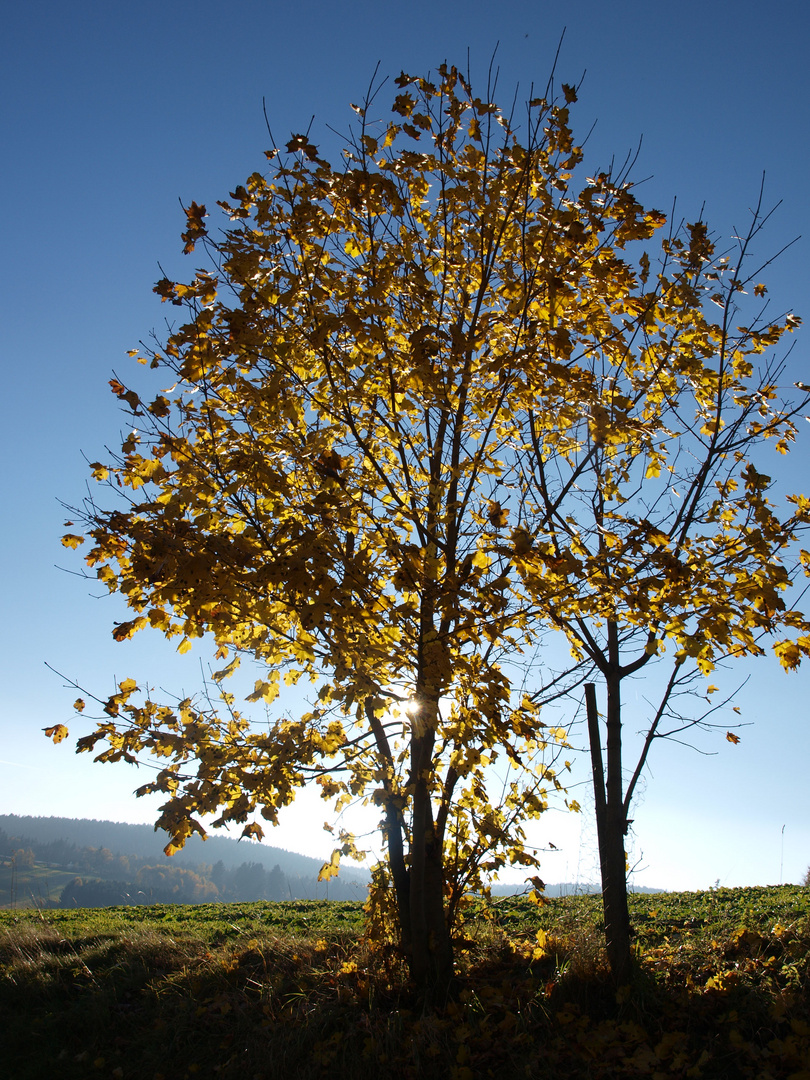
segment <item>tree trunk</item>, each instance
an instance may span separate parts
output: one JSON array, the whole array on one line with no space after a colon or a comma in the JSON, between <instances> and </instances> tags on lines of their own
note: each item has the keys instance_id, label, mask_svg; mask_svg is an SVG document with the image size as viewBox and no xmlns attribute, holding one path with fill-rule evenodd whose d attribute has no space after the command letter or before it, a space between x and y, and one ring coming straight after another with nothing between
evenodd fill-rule
<instances>
[{"instance_id":1,"label":"tree trunk","mask_svg":"<svg viewBox=\"0 0 810 1080\"><path fill-rule=\"evenodd\" d=\"M442 842L436 830L427 778L433 739L432 728L423 735L412 740L412 757L414 784L411 832L409 881L410 949L409 963L412 977L428 1003L439 1004L447 998L453 979L453 950L444 907L444 872Z\"/></svg>"},{"instance_id":2,"label":"tree trunk","mask_svg":"<svg viewBox=\"0 0 810 1080\"><path fill-rule=\"evenodd\" d=\"M389 863L395 894L399 927L400 947L408 958L411 954L410 881L410 872L407 867L404 847L406 833L399 796L394 791L385 770L393 767L393 758L385 731L375 712L376 700L368 699L365 704L366 715L376 740L384 774L383 784L385 790L383 835L388 851Z\"/></svg>"},{"instance_id":3,"label":"tree trunk","mask_svg":"<svg viewBox=\"0 0 810 1080\"><path fill-rule=\"evenodd\" d=\"M435 584L426 578L426 587L422 597L414 706L411 718L411 754L409 784L412 801L409 859L410 972L427 1006L442 1005L450 992L453 979L453 949L445 910L443 837L434 817L430 783L434 768L433 756L439 712L439 701L444 684L445 657L434 627L435 603ZM431 534L436 530L436 518L430 513L428 523ZM435 544L432 540L427 550L435 556Z\"/></svg>"},{"instance_id":4,"label":"tree trunk","mask_svg":"<svg viewBox=\"0 0 810 1080\"><path fill-rule=\"evenodd\" d=\"M428 1004L443 1004L450 992L453 980L453 951L444 908L444 877L441 856L436 850L436 844L432 842L426 845L424 879L420 889L415 888L412 877L411 910L417 913L417 919L412 921L412 932L417 925L420 932L412 934L412 976Z\"/></svg>"},{"instance_id":5,"label":"tree trunk","mask_svg":"<svg viewBox=\"0 0 810 1080\"><path fill-rule=\"evenodd\" d=\"M621 769L621 734L620 679L618 672L609 672L606 676L608 695L607 726L608 733L607 746L608 776L605 782L595 689L592 683L585 686L590 750L592 763L607 954L612 974L618 986L629 983L632 973L631 933L627 897L626 860L624 845L627 823L623 799Z\"/></svg>"},{"instance_id":6,"label":"tree trunk","mask_svg":"<svg viewBox=\"0 0 810 1080\"><path fill-rule=\"evenodd\" d=\"M599 840L606 945L611 971L617 984L624 985L630 981L633 969L631 946L631 934L627 896L626 871L626 858L624 846L624 814L617 816L613 809L608 805L602 827L597 821Z\"/></svg>"}]
</instances>

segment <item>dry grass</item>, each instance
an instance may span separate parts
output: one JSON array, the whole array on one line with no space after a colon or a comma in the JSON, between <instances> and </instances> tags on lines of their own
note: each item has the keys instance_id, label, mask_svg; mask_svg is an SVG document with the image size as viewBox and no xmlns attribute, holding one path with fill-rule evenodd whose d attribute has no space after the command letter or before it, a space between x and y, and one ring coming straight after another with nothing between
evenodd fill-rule
<instances>
[{"instance_id":1,"label":"dry grass","mask_svg":"<svg viewBox=\"0 0 810 1080\"><path fill-rule=\"evenodd\" d=\"M696 1077L762 1080L808 1080L802 1070L809 1059L810 921L803 912L810 899L802 889L775 897L763 890L754 906L747 895L726 898L722 923L709 922L720 900L703 907L699 898L663 901L657 909L638 910L638 974L635 985L617 995L608 978L594 903L578 901L539 911L519 902L499 905L469 922L458 948L458 993L443 1009L423 1010L395 952L375 952L348 929L351 913L333 906L272 910L258 906L210 909L209 922L195 921L195 909L53 913L3 920L0 936L0 1006L6 1019L4 1062L13 1080L102 1077L123 1080L192 1080L195 1076L258 1080L328 1077L475 1080L479 1077L528 1078Z\"/></svg>"}]
</instances>

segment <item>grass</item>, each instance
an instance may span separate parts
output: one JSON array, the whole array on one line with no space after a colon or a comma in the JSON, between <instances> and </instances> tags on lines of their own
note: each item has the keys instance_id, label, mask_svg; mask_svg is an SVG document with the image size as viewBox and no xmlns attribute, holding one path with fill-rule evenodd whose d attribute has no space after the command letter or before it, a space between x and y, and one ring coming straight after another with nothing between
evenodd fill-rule
<instances>
[{"instance_id":1,"label":"grass","mask_svg":"<svg viewBox=\"0 0 810 1080\"><path fill-rule=\"evenodd\" d=\"M539 908L513 897L471 910L458 949L458 996L444 1010L422 1013L394 952L371 952L361 938L362 908L352 903L298 902L0 913L0 1013L5 1018L0 1072L21 1080L92 1077L137 1080L315 1078L518 1078L704 1077L708 1080L810 1080L810 888L782 887L632 897L638 967L635 985L615 994L604 965L598 897L565 897Z\"/></svg>"},{"instance_id":2,"label":"grass","mask_svg":"<svg viewBox=\"0 0 810 1080\"><path fill-rule=\"evenodd\" d=\"M9 908L35 907L52 901L58 902L63 887L75 879L76 874L39 865L17 867L14 872L9 862L2 862L0 866L0 909Z\"/></svg>"}]
</instances>

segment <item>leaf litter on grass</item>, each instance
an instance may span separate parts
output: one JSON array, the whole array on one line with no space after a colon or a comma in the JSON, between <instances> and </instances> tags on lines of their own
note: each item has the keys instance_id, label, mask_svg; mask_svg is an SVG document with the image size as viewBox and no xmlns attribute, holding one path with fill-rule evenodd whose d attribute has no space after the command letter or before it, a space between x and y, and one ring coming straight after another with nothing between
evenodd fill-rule
<instances>
[{"instance_id":1,"label":"leaf litter on grass","mask_svg":"<svg viewBox=\"0 0 810 1080\"><path fill-rule=\"evenodd\" d=\"M810 889L788 886L770 889L716 890L710 893L632 896L637 962L636 983L615 993L602 953L599 897L567 897L539 907L512 897L469 911L457 952L457 995L444 1008L423 1012L394 951L375 954L361 938L361 905L319 902L82 910L0 915L0 1003L7 1018L4 1059L15 1079L110 1077L119 1080L207 1077L269 1080L274 1077L431 1078L458 1080L567 1077L740 1078L755 1080L809 1080Z\"/></svg>"}]
</instances>

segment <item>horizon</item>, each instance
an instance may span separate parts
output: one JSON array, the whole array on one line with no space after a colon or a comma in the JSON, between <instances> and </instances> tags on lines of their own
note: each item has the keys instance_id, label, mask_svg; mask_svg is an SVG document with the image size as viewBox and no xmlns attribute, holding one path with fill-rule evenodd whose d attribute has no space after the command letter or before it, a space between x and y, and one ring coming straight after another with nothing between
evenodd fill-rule
<instances>
[{"instance_id":1,"label":"horizon","mask_svg":"<svg viewBox=\"0 0 810 1080\"><path fill-rule=\"evenodd\" d=\"M15 7L6 17L3 129L9 162L3 176L8 235L3 285L9 402L2 438L7 515L2 562L8 611L2 630L3 692L0 709L0 813L96 819L111 812L124 824L154 824L162 797L133 798L149 769L98 765L71 750L85 728L72 713L72 681L103 697L117 679L129 677L178 695L198 690L212 660L204 640L183 657L149 630L117 645L109 632L126 610L120 597L99 597L95 583L77 579L82 559L59 544L66 507L82 499L91 461L119 439L123 419L107 383L114 373L140 388L153 376L126 356L167 316L151 289L163 270L183 281L196 264L180 255L184 215L177 201L214 204L265 162L265 108L275 133L311 129L331 154L377 63L388 77L470 57L474 85L485 85L491 57L501 72L496 100L527 97L533 80L544 86L560 42L557 76L575 83L587 72L571 121L579 138L585 139L585 167L636 153L641 201L693 221L705 203L709 227L726 238L745 222L766 170L766 202L783 202L757 247L763 262L803 233L764 274L774 310L810 315L810 282L806 270L810 215L806 193L810 80L804 55L810 12L778 0L763 21L760 6L745 0L733 12L688 0L673 11L630 0L619 9L587 0L567 16L506 0L496 12L480 1L417 0L404 11L356 0L345 6L308 3L284 11L240 1L227 17L208 0L195 5L193 14L148 0L132 9L78 2ZM698 737L696 750L673 742L655 749L633 808L629 880L678 891L800 881L810 862L810 745L808 665L789 675L770 657L713 673L723 695L740 686L737 697L717 716L724 729L743 722L740 745L727 744L721 731ZM580 816L555 805L527 830L528 844L541 852L541 877L573 879L597 866L588 756L577 751L569 790L584 806ZM330 808L307 787L264 841L298 854L305 845L327 860L335 843L321 828ZM807 481L808 432L789 455L765 457L782 490L801 490ZM785 382L808 381L808 328L798 331ZM376 810L344 815L372 847L378 838ZM44 727L67 722L71 738L55 747L43 736ZM638 679L632 708L643 721L646 683ZM279 708L298 709L303 698L287 690Z\"/></svg>"},{"instance_id":2,"label":"horizon","mask_svg":"<svg viewBox=\"0 0 810 1080\"><path fill-rule=\"evenodd\" d=\"M185 865L200 866L205 865L195 859L205 854L203 846L208 840L219 840L236 845L244 842L247 850L280 853L311 862L313 871L323 862L320 858L301 852L288 850L251 837L239 838L224 834L210 835L205 838L198 836L189 838L194 849L187 852L185 848L171 856L162 855L168 862L176 858ZM57 837L81 849L91 846L70 838L70 826L87 824L157 831L146 823L135 823L93 818L78 818L50 815L30 815L0 814L0 831L7 832L7 827L19 820L24 831L26 822L65 822L66 833ZM601 884L597 881L568 880L544 882L546 895L592 894L601 892ZM529 890L531 883L528 878L523 882L492 881L493 895L518 895ZM336 878L340 879L340 872L347 870L351 876L343 879L350 883L360 875L368 874L365 866L343 859ZM661 888L629 884L628 892L654 893L671 891ZM50 844L51 840L40 840L22 831L19 836L9 833L10 839ZM132 849L109 848L113 855L133 855ZM0 853L0 857L8 857L14 853ZM156 851L150 857L160 857Z\"/></svg>"}]
</instances>

